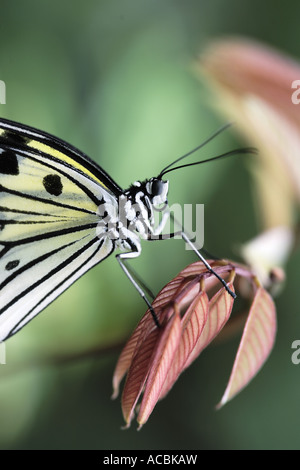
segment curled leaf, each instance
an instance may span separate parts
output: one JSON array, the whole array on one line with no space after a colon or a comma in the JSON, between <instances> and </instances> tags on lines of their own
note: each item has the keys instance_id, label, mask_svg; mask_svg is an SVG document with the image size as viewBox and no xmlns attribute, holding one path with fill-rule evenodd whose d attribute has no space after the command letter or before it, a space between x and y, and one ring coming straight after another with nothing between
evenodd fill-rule
<instances>
[{"instance_id":1,"label":"curled leaf","mask_svg":"<svg viewBox=\"0 0 300 470\"><path fill-rule=\"evenodd\" d=\"M238 37L218 40L211 43L200 57L197 69L217 98L211 101L219 103L222 113L235 122L237 126L246 138L259 149L259 153L251 165L256 186L257 206L263 230L278 226L294 227L295 223L294 212L300 201L300 163L299 155L300 137L300 117L299 108L292 97L299 96L299 87L300 65L297 61L266 45L246 38Z\"/></svg>"}]
</instances>

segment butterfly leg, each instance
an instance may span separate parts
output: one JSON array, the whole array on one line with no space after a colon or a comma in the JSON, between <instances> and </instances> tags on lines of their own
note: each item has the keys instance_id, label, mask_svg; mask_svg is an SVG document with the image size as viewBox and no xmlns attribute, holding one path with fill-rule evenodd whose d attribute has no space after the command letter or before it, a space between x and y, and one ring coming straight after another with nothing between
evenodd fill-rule
<instances>
[{"instance_id":1,"label":"butterfly leg","mask_svg":"<svg viewBox=\"0 0 300 470\"><path fill-rule=\"evenodd\" d=\"M235 299L237 297L235 293L229 289L229 288L225 280L217 274L214 270L209 264L191 241L187 234L186 233L182 231L178 231L173 233L161 235L161 238L152 238L150 233L147 239L149 241L153 241L157 240L173 238L176 236L180 235L183 240L190 245L193 250L206 267L222 284L225 288L228 293Z\"/></svg>"},{"instance_id":2,"label":"butterfly leg","mask_svg":"<svg viewBox=\"0 0 300 470\"><path fill-rule=\"evenodd\" d=\"M183 240L190 245L193 250L206 267L222 284L225 288L228 293L235 299L237 295L232 291L231 291L227 285L226 281L217 274L197 249L195 245L191 242L190 237L182 229L177 232L171 233L166 235L166 234L161 235L161 239L169 238L173 238L176 236L180 235ZM153 240L152 235L157 235L157 233L161 233L166 222L166 219L170 216L173 221L178 224L173 214L172 215L167 209L165 213L166 217L165 219L164 216L161 223L156 230L152 230L152 234L149 234L147 238L149 240ZM153 238L156 239L158 238Z\"/></svg>"},{"instance_id":3,"label":"butterfly leg","mask_svg":"<svg viewBox=\"0 0 300 470\"><path fill-rule=\"evenodd\" d=\"M197 249L186 234L183 232L181 232L182 239L191 246L191 247L196 254L201 260L208 270L222 283L226 290L233 298L234 299L237 297L235 293L229 289L229 288L225 280L217 274L205 259Z\"/></svg>"},{"instance_id":4,"label":"butterfly leg","mask_svg":"<svg viewBox=\"0 0 300 470\"><path fill-rule=\"evenodd\" d=\"M151 229L151 227L150 226L150 230L153 236L157 236L157 235L161 234L170 216L170 214L169 210L166 210L163 215L160 223L155 229Z\"/></svg>"},{"instance_id":5,"label":"butterfly leg","mask_svg":"<svg viewBox=\"0 0 300 470\"><path fill-rule=\"evenodd\" d=\"M151 290L146 284L143 280L131 265L126 265L126 267L130 273L132 277L136 280L137 284L143 289L147 296L153 300L154 300L156 296L154 294Z\"/></svg>"},{"instance_id":6,"label":"butterfly leg","mask_svg":"<svg viewBox=\"0 0 300 470\"><path fill-rule=\"evenodd\" d=\"M140 250L136 250L138 251L134 251L125 253L117 254L116 257L121 267L128 278L146 303L150 311L153 318L154 322L157 327L161 327L160 326L157 316L155 312L144 291L135 279L130 271L126 265L126 260L129 259L138 257L140 254ZM154 297L152 293L150 295ZM148 292L150 291L147 288Z\"/></svg>"}]
</instances>

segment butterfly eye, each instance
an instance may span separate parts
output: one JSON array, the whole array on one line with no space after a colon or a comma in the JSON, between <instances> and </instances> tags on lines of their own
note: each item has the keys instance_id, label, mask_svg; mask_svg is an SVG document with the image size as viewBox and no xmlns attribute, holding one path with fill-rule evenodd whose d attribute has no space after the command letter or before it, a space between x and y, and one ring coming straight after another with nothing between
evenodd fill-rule
<instances>
[{"instance_id":1,"label":"butterfly eye","mask_svg":"<svg viewBox=\"0 0 300 470\"><path fill-rule=\"evenodd\" d=\"M159 179L155 179L152 183L151 189L153 197L154 196L158 196L162 194L163 192L165 183L161 180Z\"/></svg>"}]
</instances>

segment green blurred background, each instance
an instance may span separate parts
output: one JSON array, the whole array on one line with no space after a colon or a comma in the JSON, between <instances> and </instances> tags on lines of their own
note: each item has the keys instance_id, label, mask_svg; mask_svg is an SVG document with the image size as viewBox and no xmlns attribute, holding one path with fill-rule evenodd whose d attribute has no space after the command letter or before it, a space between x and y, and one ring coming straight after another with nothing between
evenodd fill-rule
<instances>
[{"instance_id":1,"label":"green blurred background","mask_svg":"<svg viewBox=\"0 0 300 470\"><path fill-rule=\"evenodd\" d=\"M211 98L194 73L193 62L209 41L224 35L242 35L263 41L299 59L299 28L300 4L296 0L287 2L236 0L154 0L16 1L0 0L0 79L5 81L7 88L6 105L1 105L1 116L37 127L61 137L89 154L124 188L135 180L157 175L164 166L198 144L224 122L212 110ZM239 339L210 347L180 379L166 399L159 403L142 431L137 432L135 422L128 431L120 430L123 423L119 400L111 401L111 378L120 348L145 310L145 306L121 271L113 256L89 272L18 335L6 343L7 364L0 367L0 449L203 449L300 448L299 424L300 368L291 363L291 341L300 338L300 316L298 280L300 256L298 252L288 264L286 289L277 300L279 329L275 349L261 372L243 392L219 412L214 408L225 389ZM252 188L245 157L170 173L170 203L205 203L205 249L223 257L235 257L235 247L259 233L251 195ZM180 270L195 259L180 240L143 245L143 255L132 264L153 291L157 291ZM242 145L231 131L222 135L200 154L203 158Z\"/></svg>"}]
</instances>

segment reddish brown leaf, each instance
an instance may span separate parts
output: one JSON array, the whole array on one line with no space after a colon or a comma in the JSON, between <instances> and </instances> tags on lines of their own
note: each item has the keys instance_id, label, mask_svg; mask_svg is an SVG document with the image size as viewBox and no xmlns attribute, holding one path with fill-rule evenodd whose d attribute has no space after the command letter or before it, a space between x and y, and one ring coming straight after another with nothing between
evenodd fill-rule
<instances>
[{"instance_id":1,"label":"reddish brown leaf","mask_svg":"<svg viewBox=\"0 0 300 470\"><path fill-rule=\"evenodd\" d=\"M157 327L148 310L125 347L116 368L114 379L114 396L116 396L120 381L128 370L122 398L122 411L128 427L143 393L137 420L140 427L147 421L157 402L167 394L179 376L197 357L219 333L230 317L234 300L226 288L221 286L215 276L198 262L187 267L162 289L153 303L154 308L160 327ZM275 309L271 297L261 288L257 288L257 293L254 299L232 374L221 404L223 404L242 388L256 372L268 355L275 333ZM245 281L252 287L257 281L249 267L229 261L210 261L210 263L216 273L227 280L229 290L234 292L233 283L236 277ZM256 355L251 354L254 343ZM246 378L241 382L240 377L246 374ZM252 290L247 289L247 298ZM215 289L219 289L214 296ZM263 329L267 324L267 331Z\"/></svg>"},{"instance_id":2,"label":"reddish brown leaf","mask_svg":"<svg viewBox=\"0 0 300 470\"><path fill-rule=\"evenodd\" d=\"M160 394L159 399L162 399L169 391L172 387L184 368L185 364L193 350L201 334L207 319L208 311L208 305L209 301L206 293L201 291L186 312L181 322L183 330L179 346L177 350L171 367L168 373Z\"/></svg>"},{"instance_id":3,"label":"reddish brown leaf","mask_svg":"<svg viewBox=\"0 0 300 470\"><path fill-rule=\"evenodd\" d=\"M175 312L164 327L160 331L160 336L155 348L154 354L151 360L151 367L147 381L139 413L137 420L141 427L148 419L152 411L158 400L161 390L173 361L175 352L178 347L181 335L181 323L179 313L175 307Z\"/></svg>"},{"instance_id":4,"label":"reddish brown leaf","mask_svg":"<svg viewBox=\"0 0 300 470\"><path fill-rule=\"evenodd\" d=\"M257 291L253 301L238 350L229 381L227 387L218 407L222 406L235 396L238 392L242 390L256 374L267 358L273 346L276 332L276 313L275 306L271 297L266 290L260 287Z\"/></svg>"},{"instance_id":5,"label":"reddish brown leaf","mask_svg":"<svg viewBox=\"0 0 300 470\"><path fill-rule=\"evenodd\" d=\"M209 302L209 308L207 320L201 335L198 340L184 367L187 368L191 364L216 336L221 330L228 320L230 316L232 309L234 300L231 295L229 295L225 288L221 288ZM234 292L233 284L229 282L228 287Z\"/></svg>"},{"instance_id":6,"label":"reddish brown leaf","mask_svg":"<svg viewBox=\"0 0 300 470\"><path fill-rule=\"evenodd\" d=\"M150 367L152 363L151 359L159 336L160 330L156 327L148 336L136 351L129 369L122 395L122 408L124 419L128 426L129 426L133 417L135 407L143 389Z\"/></svg>"},{"instance_id":7,"label":"reddish brown leaf","mask_svg":"<svg viewBox=\"0 0 300 470\"><path fill-rule=\"evenodd\" d=\"M139 349L140 345L146 337L155 326L152 316L148 308L146 313L140 321L129 340L122 351L116 366L113 377L113 393L112 398L114 399L118 396L120 383L130 367L135 351ZM176 277L165 286L160 292L153 303L153 307L157 316L158 320L164 307L172 300L183 281L182 277Z\"/></svg>"},{"instance_id":8,"label":"reddish brown leaf","mask_svg":"<svg viewBox=\"0 0 300 470\"><path fill-rule=\"evenodd\" d=\"M129 368L135 351L141 335L146 328L149 321L149 315L146 314L141 320L123 349L121 354L116 365L113 377L113 393L112 398L114 399L118 396L120 383L123 378L127 372Z\"/></svg>"}]
</instances>

